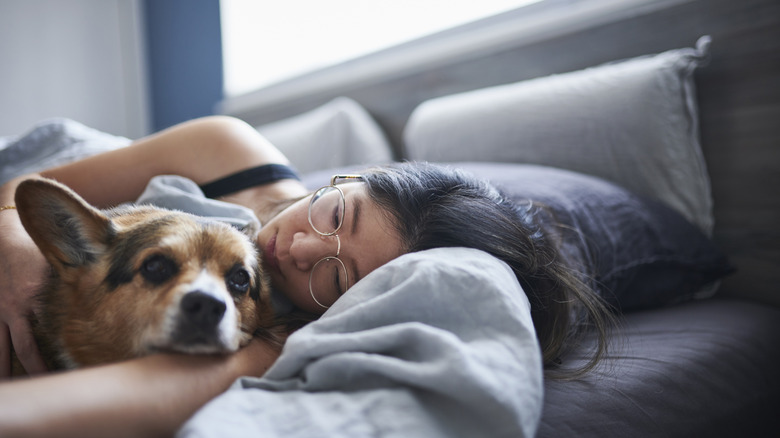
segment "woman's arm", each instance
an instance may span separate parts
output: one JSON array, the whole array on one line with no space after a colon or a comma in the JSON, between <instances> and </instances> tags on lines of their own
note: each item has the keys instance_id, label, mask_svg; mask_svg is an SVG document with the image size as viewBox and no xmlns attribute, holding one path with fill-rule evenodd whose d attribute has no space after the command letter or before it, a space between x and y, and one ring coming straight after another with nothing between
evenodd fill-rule
<instances>
[{"instance_id":1,"label":"woman's arm","mask_svg":"<svg viewBox=\"0 0 780 438\"><path fill-rule=\"evenodd\" d=\"M70 437L170 436L201 406L228 388L235 379L243 375L261 376L278 357L278 351L273 347L257 339L235 354L223 356L196 356L161 354L109 365L0 384L0 436L51 437Z\"/></svg>"},{"instance_id":2,"label":"woman's arm","mask_svg":"<svg viewBox=\"0 0 780 438\"><path fill-rule=\"evenodd\" d=\"M187 177L201 184L247 168L270 163L288 164L284 155L262 137L255 129L238 119L217 116L199 119L181 124L135 142L130 146L101 154L35 174L27 175L12 180L0 187L0 205L13 205L16 187L23 179L45 177L58 180L73 189L93 205L104 207L135 200L152 177L162 174L173 174ZM10 348L12 343L25 369L31 373L44 372L45 368L32 338L27 318L35 310L32 297L37 292L46 273L47 265L37 248L23 229L16 210L5 210L0 213L0 289L0 380L10 374ZM306 191L298 181L284 180L279 182L245 190L229 196L225 200L246 206L261 214L272 202L304 195Z\"/></svg>"},{"instance_id":3,"label":"woman's arm","mask_svg":"<svg viewBox=\"0 0 780 438\"><path fill-rule=\"evenodd\" d=\"M220 116L213 116L189 121L136 141L128 147L107 152L42 172L40 176L55 179L71 188L95 206L104 207L135 200L152 177L163 174L170 174L183 176L201 184L247 168L270 163L288 164L286 157L249 125L237 119ZM4 185L0 192L0 201L4 205L12 203L14 190L20 181L37 175L33 174L20 177Z\"/></svg>"}]
</instances>

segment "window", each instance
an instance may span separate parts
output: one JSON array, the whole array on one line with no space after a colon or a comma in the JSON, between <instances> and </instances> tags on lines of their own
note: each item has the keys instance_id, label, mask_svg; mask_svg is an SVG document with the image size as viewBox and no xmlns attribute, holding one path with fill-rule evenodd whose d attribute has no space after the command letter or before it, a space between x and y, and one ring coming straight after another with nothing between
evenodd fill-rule
<instances>
[{"instance_id":1,"label":"window","mask_svg":"<svg viewBox=\"0 0 780 438\"><path fill-rule=\"evenodd\" d=\"M459 25L540 1L536 0L403 0L386 1L340 0L320 1L314 0L261 1L251 0L221 0L225 93L227 97L237 96L277 82Z\"/></svg>"}]
</instances>

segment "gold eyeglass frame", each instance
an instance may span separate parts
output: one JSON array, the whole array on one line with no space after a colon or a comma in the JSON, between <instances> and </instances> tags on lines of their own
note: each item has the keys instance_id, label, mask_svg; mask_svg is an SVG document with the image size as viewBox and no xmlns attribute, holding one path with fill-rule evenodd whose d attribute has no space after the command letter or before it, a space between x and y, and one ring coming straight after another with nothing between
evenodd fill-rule
<instances>
[{"instance_id":1,"label":"gold eyeglass frame","mask_svg":"<svg viewBox=\"0 0 780 438\"><path fill-rule=\"evenodd\" d=\"M341 200L341 211L346 213L346 202L344 194L340 187L335 183L341 179L355 179L360 180L364 176L355 174L346 174L344 175L333 175L329 185L321 187L314 191L308 207L308 221L313 230L318 234L325 237L332 236L336 237L337 243L337 250L335 256L328 256L324 257L318 261L312 266L309 277L309 287L310 295L317 305L325 309L330 307L321 303L315 296L312 284L313 274L320 263L335 260L340 264L345 275L345 284L349 285L349 276L345 264L339 258L341 246L340 238L337 233L341 228L344 222L343 215L338 225L334 231L328 233L324 233L316 228L312 220L312 206L315 201L314 195L324 189L335 188L339 193Z\"/></svg>"}]
</instances>

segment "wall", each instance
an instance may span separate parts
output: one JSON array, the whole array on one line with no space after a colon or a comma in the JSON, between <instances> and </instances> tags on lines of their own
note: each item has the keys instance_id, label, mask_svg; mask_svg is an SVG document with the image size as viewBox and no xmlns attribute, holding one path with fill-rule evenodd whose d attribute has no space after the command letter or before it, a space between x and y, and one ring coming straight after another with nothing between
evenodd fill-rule
<instances>
[{"instance_id":1,"label":"wall","mask_svg":"<svg viewBox=\"0 0 780 438\"><path fill-rule=\"evenodd\" d=\"M146 85L143 37L141 22L142 2L138 0L0 0L0 136L21 134L39 120L51 117L68 117L104 131L135 138L148 133L150 129Z\"/></svg>"},{"instance_id":2,"label":"wall","mask_svg":"<svg viewBox=\"0 0 780 438\"><path fill-rule=\"evenodd\" d=\"M152 129L156 131L180 122L214 113L216 105L223 97L223 77L219 0L145 0L144 5L144 16L147 46L152 113Z\"/></svg>"}]
</instances>

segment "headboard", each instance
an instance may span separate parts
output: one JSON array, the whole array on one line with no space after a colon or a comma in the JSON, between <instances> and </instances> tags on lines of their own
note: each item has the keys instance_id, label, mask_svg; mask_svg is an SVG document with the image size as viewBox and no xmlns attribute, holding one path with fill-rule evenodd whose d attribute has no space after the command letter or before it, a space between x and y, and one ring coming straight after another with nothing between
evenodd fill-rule
<instances>
[{"instance_id":1,"label":"headboard","mask_svg":"<svg viewBox=\"0 0 780 438\"><path fill-rule=\"evenodd\" d=\"M715 211L714 239L738 267L738 273L723 282L723 294L746 296L780 305L780 162L780 3L775 0L593 0L587 1L548 0L310 75L304 76L226 103L222 111L258 125L305 112L339 96L348 96L362 104L381 125L391 142L397 159L405 157L401 134L410 114L423 101L435 97L552 74L577 70L602 63L693 45L702 34L712 36L711 59L708 66L698 69L695 76L700 112L700 136L712 183Z\"/></svg>"}]
</instances>

